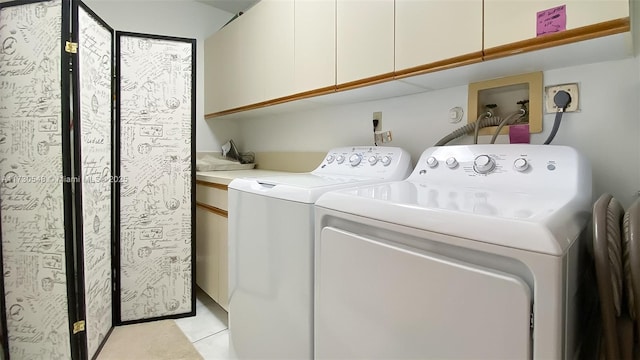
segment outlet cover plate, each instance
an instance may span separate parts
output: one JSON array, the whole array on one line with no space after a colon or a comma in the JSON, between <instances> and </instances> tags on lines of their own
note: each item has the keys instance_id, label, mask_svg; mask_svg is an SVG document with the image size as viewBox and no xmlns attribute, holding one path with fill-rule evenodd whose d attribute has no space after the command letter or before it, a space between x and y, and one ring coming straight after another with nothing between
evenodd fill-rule
<instances>
[{"instance_id":1,"label":"outlet cover plate","mask_svg":"<svg viewBox=\"0 0 640 360\"><path fill-rule=\"evenodd\" d=\"M574 112L579 111L579 88L578 83L567 83L569 84L554 85L545 87L545 113L557 113L557 107L554 102L554 97L557 92L562 90L568 92L571 96L571 101L565 112Z\"/></svg>"},{"instance_id":2,"label":"outlet cover plate","mask_svg":"<svg viewBox=\"0 0 640 360\"><path fill-rule=\"evenodd\" d=\"M386 130L388 131L379 131L374 133L374 137L375 143L379 145L379 144L391 142L392 140L392 134L391 130Z\"/></svg>"},{"instance_id":3,"label":"outlet cover plate","mask_svg":"<svg viewBox=\"0 0 640 360\"><path fill-rule=\"evenodd\" d=\"M392 141L392 135L391 130L386 130L388 131L383 131L381 135L382 135L382 143L387 143Z\"/></svg>"}]
</instances>

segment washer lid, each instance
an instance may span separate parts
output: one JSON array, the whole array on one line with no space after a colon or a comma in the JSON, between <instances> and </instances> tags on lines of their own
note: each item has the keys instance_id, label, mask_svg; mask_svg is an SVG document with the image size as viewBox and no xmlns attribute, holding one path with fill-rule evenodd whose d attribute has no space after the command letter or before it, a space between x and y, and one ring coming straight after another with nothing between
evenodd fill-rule
<instances>
[{"instance_id":1,"label":"washer lid","mask_svg":"<svg viewBox=\"0 0 640 360\"><path fill-rule=\"evenodd\" d=\"M494 244L554 255L562 255L582 231L590 215L590 195L567 192L549 192L542 195L538 193L494 191L480 188L462 187L451 187L408 181L399 181L372 185L326 193L316 202L317 206L387 222Z\"/></svg>"},{"instance_id":2,"label":"washer lid","mask_svg":"<svg viewBox=\"0 0 640 360\"><path fill-rule=\"evenodd\" d=\"M331 176L320 175L309 173L302 173L298 174L284 175L255 178L241 178L235 179L227 186L231 189L287 200L306 203L313 203L317 200L319 196L328 191L368 184L381 181L380 179L368 177L342 176L331 175Z\"/></svg>"}]
</instances>

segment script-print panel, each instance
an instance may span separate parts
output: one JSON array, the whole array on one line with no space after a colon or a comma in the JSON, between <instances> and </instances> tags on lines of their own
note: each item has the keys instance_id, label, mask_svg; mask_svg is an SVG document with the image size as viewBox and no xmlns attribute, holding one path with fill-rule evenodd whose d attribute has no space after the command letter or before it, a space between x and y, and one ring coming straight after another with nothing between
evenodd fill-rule
<instances>
[{"instance_id":1,"label":"script-print panel","mask_svg":"<svg viewBox=\"0 0 640 360\"><path fill-rule=\"evenodd\" d=\"M111 247L112 225L111 209L112 189L112 120L112 51L113 35L111 29L106 27L81 6L78 10L78 60L80 115L79 119L81 160L82 190L83 257L84 261L87 351L91 359L96 353L112 326L112 302Z\"/></svg>"},{"instance_id":2,"label":"script-print panel","mask_svg":"<svg viewBox=\"0 0 640 360\"><path fill-rule=\"evenodd\" d=\"M0 131L0 192L3 258L7 327L10 356L15 359L70 359L70 343L66 276L62 153L61 64L62 5L60 0L5 7L0 9Z\"/></svg>"},{"instance_id":3,"label":"script-print panel","mask_svg":"<svg viewBox=\"0 0 640 360\"><path fill-rule=\"evenodd\" d=\"M120 286L121 320L128 321L188 313L192 311L192 228L191 178L192 90L192 65L194 56L190 42L122 35L119 38L120 93L120 190Z\"/></svg>"}]
</instances>

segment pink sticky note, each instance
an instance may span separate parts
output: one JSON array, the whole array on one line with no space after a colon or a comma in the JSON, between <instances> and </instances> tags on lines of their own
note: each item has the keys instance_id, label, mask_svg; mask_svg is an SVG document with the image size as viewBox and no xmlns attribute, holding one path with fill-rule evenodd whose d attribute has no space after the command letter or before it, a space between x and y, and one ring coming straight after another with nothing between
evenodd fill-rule
<instances>
[{"instance_id":1,"label":"pink sticky note","mask_svg":"<svg viewBox=\"0 0 640 360\"><path fill-rule=\"evenodd\" d=\"M566 30L566 5L562 5L560 6L538 12L537 15L537 29L536 27L537 36L558 32Z\"/></svg>"},{"instance_id":2,"label":"pink sticky note","mask_svg":"<svg viewBox=\"0 0 640 360\"><path fill-rule=\"evenodd\" d=\"M530 143L530 139L529 126L528 124L524 124L520 125L509 125L509 139L511 144L518 143Z\"/></svg>"}]
</instances>

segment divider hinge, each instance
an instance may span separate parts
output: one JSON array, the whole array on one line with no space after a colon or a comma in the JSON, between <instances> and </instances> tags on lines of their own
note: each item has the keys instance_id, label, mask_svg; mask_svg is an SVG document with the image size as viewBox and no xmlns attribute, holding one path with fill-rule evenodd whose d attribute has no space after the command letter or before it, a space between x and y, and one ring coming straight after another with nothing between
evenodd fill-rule
<instances>
[{"instance_id":1,"label":"divider hinge","mask_svg":"<svg viewBox=\"0 0 640 360\"><path fill-rule=\"evenodd\" d=\"M76 54L77 52L78 47L78 43L66 41L65 47L65 51L68 53Z\"/></svg>"},{"instance_id":2,"label":"divider hinge","mask_svg":"<svg viewBox=\"0 0 640 360\"><path fill-rule=\"evenodd\" d=\"M82 320L75 322L73 325L73 334L76 334L80 332L85 331L85 321L83 320Z\"/></svg>"},{"instance_id":3,"label":"divider hinge","mask_svg":"<svg viewBox=\"0 0 640 360\"><path fill-rule=\"evenodd\" d=\"M534 328L534 314L532 311L530 314L530 329L533 330Z\"/></svg>"}]
</instances>

